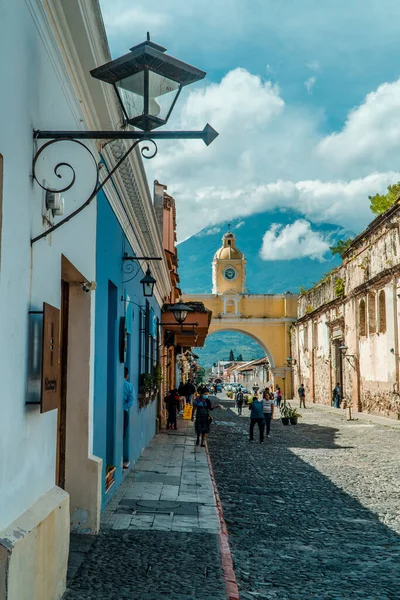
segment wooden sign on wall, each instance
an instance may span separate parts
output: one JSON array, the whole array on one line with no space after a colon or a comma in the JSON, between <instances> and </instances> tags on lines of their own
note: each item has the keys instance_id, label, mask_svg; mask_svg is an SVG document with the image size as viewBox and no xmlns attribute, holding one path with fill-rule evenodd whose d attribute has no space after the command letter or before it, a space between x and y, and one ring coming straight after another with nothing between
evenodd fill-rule
<instances>
[{"instance_id":1,"label":"wooden sign on wall","mask_svg":"<svg viewBox=\"0 0 400 600\"><path fill-rule=\"evenodd\" d=\"M43 307L43 334L42 357L41 405L41 412L47 412L59 408L60 404L60 310L44 302Z\"/></svg>"}]
</instances>

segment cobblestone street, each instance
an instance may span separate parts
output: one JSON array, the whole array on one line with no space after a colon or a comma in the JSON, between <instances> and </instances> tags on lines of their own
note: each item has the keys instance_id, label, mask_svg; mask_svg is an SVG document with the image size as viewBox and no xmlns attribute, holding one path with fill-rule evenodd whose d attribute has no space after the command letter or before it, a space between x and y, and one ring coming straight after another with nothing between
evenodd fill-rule
<instances>
[{"instance_id":1,"label":"cobblestone street","mask_svg":"<svg viewBox=\"0 0 400 600\"><path fill-rule=\"evenodd\" d=\"M209 442L209 447L215 476L223 506L241 599L317 600L399 600L400 593L400 430L360 420L347 422L344 411L334 413L313 408L304 411L298 425L285 427L276 419L272 424L271 437L262 445L248 442L248 410L243 408L244 416L238 417L232 410L218 414Z\"/></svg>"}]
</instances>

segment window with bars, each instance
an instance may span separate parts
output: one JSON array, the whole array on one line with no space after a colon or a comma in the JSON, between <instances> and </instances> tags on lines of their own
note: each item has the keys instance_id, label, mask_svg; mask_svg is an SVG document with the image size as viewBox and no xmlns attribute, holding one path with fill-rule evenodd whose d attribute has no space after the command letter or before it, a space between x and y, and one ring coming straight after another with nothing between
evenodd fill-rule
<instances>
[{"instance_id":1,"label":"window with bars","mask_svg":"<svg viewBox=\"0 0 400 600\"><path fill-rule=\"evenodd\" d=\"M376 324L376 295L373 291L368 294L368 322L369 334L375 334L377 329Z\"/></svg>"},{"instance_id":2,"label":"window with bars","mask_svg":"<svg viewBox=\"0 0 400 600\"><path fill-rule=\"evenodd\" d=\"M366 303L364 299L362 299L359 304L359 326L360 336L366 336Z\"/></svg>"},{"instance_id":3,"label":"window with bars","mask_svg":"<svg viewBox=\"0 0 400 600\"><path fill-rule=\"evenodd\" d=\"M379 327L379 333L385 333L387 325L386 324L386 295L384 290L379 291L378 300L378 305Z\"/></svg>"}]
</instances>

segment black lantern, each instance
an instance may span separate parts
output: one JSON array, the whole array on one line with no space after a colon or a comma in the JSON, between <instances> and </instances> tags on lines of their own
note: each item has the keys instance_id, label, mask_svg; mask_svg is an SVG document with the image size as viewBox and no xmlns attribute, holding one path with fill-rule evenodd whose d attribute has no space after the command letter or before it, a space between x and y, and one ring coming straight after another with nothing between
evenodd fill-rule
<instances>
[{"instance_id":1,"label":"black lantern","mask_svg":"<svg viewBox=\"0 0 400 600\"><path fill-rule=\"evenodd\" d=\"M179 301L178 303L172 305L169 309L173 313L176 320L179 324L183 324L189 312L194 312L194 309L193 309L183 302Z\"/></svg>"},{"instance_id":2,"label":"black lantern","mask_svg":"<svg viewBox=\"0 0 400 600\"><path fill-rule=\"evenodd\" d=\"M206 73L166 54L165 48L150 41L150 37L147 33L147 41L131 48L129 53L121 57L91 71L91 76L113 85L128 123L135 126L144 131L149 131L166 124L183 86L191 84L204 78Z\"/></svg>"},{"instance_id":3,"label":"black lantern","mask_svg":"<svg viewBox=\"0 0 400 600\"><path fill-rule=\"evenodd\" d=\"M156 281L152 275L149 267L148 266L145 276L142 278L140 282L143 286L143 293L144 297L152 297L153 295L153 291Z\"/></svg>"}]
</instances>

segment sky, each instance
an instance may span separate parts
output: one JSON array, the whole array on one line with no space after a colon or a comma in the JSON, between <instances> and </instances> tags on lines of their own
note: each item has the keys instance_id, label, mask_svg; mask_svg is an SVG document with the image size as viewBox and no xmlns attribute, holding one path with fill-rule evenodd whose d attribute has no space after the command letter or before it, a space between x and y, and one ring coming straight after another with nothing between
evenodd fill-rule
<instances>
[{"instance_id":1,"label":"sky","mask_svg":"<svg viewBox=\"0 0 400 600\"><path fill-rule=\"evenodd\" d=\"M301 218L288 230L272 222L260 244L260 257L272 261L270 246L282 255L296 248L315 258L321 257L330 245L312 230L309 223L331 223L359 233L371 220L368 196L385 190L387 186L400 180L400 39L398 33L400 6L399 0L167 0L100 0L112 55L117 57L145 39L147 30L151 32L152 40L166 47L169 54L206 71L208 76L202 81L183 90L167 127L177 129L201 129L209 122L220 135L208 148L200 141L159 142L158 156L145 164L150 182L155 179L166 185L177 202L178 238L182 241L205 227L216 227L221 222L281 208L299 211Z\"/></svg>"}]
</instances>

